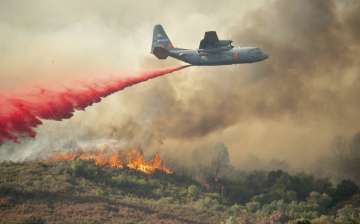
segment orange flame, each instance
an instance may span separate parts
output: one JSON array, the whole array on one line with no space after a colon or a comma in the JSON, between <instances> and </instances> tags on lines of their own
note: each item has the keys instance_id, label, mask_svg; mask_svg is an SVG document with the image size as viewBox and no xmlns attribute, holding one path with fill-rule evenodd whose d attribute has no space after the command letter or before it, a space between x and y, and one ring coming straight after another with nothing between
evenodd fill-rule
<instances>
[{"instance_id":1,"label":"orange flame","mask_svg":"<svg viewBox=\"0 0 360 224\"><path fill-rule=\"evenodd\" d=\"M149 174L151 174L157 171L163 172L167 174L173 173L173 171L165 165L161 158L159 153L156 153L151 160L145 162L144 156L142 151L135 149L132 149L124 151L118 151L118 152L106 150L84 151L61 152L57 152L53 154L49 157L49 160L54 161L63 161L74 160L78 158L82 160L88 160L95 161L95 165L99 166L117 168L126 168L143 172Z\"/></svg>"}]
</instances>

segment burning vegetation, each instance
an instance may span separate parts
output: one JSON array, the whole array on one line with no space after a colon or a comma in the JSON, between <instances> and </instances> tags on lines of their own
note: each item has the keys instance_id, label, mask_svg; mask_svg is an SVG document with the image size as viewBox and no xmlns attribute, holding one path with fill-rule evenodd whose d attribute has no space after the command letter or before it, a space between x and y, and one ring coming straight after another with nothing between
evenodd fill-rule
<instances>
[{"instance_id":1,"label":"burning vegetation","mask_svg":"<svg viewBox=\"0 0 360 224\"><path fill-rule=\"evenodd\" d=\"M84 151L82 150L66 152L56 152L49 156L49 160L54 161L64 161L73 160L77 159L94 161L97 166L109 167L116 168L126 168L143 172L144 173L151 174L157 171L159 171L170 175L173 171L168 167L165 164L162 160L159 153L155 153L155 154L150 160L146 161L144 155L142 151L137 149L130 149L123 151L99 150L94 150Z\"/></svg>"}]
</instances>

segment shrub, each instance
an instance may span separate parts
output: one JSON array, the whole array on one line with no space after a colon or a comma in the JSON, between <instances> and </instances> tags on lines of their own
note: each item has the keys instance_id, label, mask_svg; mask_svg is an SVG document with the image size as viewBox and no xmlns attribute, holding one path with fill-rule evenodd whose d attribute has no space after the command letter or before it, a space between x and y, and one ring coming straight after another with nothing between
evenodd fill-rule
<instances>
[{"instance_id":1,"label":"shrub","mask_svg":"<svg viewBox=\"0 0 360 224\"><path fill-rule=\"evenodd\" d=\"M307 199L308 202L313 204L313 205L317 206L319 211L325 211L331 203L332 202L332 198L325 193L319 194L321 193L315 192L314 191L310 193L308 198Z\"/></svg>"},{"instance_id":2,"label":"shrub","mask_svg":"<svg viewBox=\"0 0 360 224\"><path fill-rule=\"evenodd\" d=\"M251 201L251 202L246 203L246 206L245 204L247 211L251 212L255 212L260 209L261 205L260 203L255 201Z\"/></svg>"},{"instance_id":3,"label":"shrub","mask_svg":"<svg viewBox=\"0 0 360 224\"><path fill-rule=\"evenodd\" d=\"M200 199L194 203L194 206L197 208L202 210L207 209L212 209L217 210L221 208L221 206L218 201L208 196L204 196L206 197Z\"/></svg>"},{"instance_id":4,"label":"shrub","mask_svg":"<svg viewBox=\"0 0 360 224\"><path fill-rule=\"evenodd\" d=\"M43 219L39 217L29 216L31 217L27 218L24 220L18 223L21 224L46 224L47 222Z\"/></svg>"},{"instance_id":5,"label":"shrub","mask_svg":"<svg viewBox=\"0 0 360 224\"><path fill-rule=\"evenodd\" d=\"M231 216L224 221L226 222L222 222L219 224L235 224L236 223L234 218L235 217Z\"/></svg>"},{"instance_id":6,"label":"shrub","mask_svg":"<svg viewBox=\"0 0 360 224\"><path fill-rule=\"evenodd\" d=\"M228 213L233 216L238 216L244 209L243 207L238 204L236 204L232 205L228 210Z\"/></svg>"},{"instance_id":7,"label":"shrub","mask_svg":"<svg viewBox=\"0 0 360 224\"><path fill-rule=\"evenodd\" d=\"M163 197L159 199L158 202L158 203L163 204L169 204L174 202L174 199L171 197Z\"/></svg>"},{"instance_id":8,"label":"shrub","mask_svg":"<svg viewBox=\"0 0 360 224\"><path fill-rule=\"evenodd\" d=\"M288 217L292 219L313 219L317 217L318 217L318 215L317 206L309 203L307 202L292 202L285 207L285 212Z\"/></svg>"},{"instance_id":9,"label":"shrub","mask_svg":"<svg viewBox=\"0 0 360 224\"><path fill-rule=\"evenodd\" d=\"M330 224L334 223L334 220L333 216L331 216L321 215L321 216L312 220L311 221L312 224Z\"/></svg>"},{"instance_id":10,"label":"shrub","mask_svg":"<svg viewBox=\"0 0 360 224\"><path fill-rule=\"evenodd\" d=\"M298 219L293 222L295 224L311 224L310 220L301 218L302 219Z\"/></svg>"},{"instance_id":11,"label":"shrub","mask_svg":"<svg viewBox=\"0 0 360 224\"><path fill-rule=\"evenodd\" d=\"M199 198L201 191L196 185L190 185L187 189L187 193L188 195L191 199L196 200Z\"/></svg>"},{"instance_id":12,"label":"shrub","mask_svg":"<svg viewBox=\"0 0 360 224\"><path fill-rule=\"evenodd\" d=\"M336 216L335 222L340 224L344 223L355 224L359 223L360 217L360 209L353 208L351 205L347 205L343 208L338 210Z\"/></svg>"},{"instance_id":13,"label":"shrub","mask_svg":"<svg viewBox=\"0 0 360 224\"><path fill-rule=\"evenodd\" d=\"M85 221L81 221L80 224L101 224L102 222L94 220L83 220Z\"/></svg>"},{"instance_id":14,"label":"shrub","mask_svg":"<svg viewBox=\"0 0 360 224\"><path fill-rule=\"evenodd\" d=\"M80 159L76 159L72 161L71 162L71 167L73 174L77 177L83 177L89 179L91 179L95 177L96 175L96 167L92 166L90 166L91 161L85 161Z\"/></svg>"}]
</instances>

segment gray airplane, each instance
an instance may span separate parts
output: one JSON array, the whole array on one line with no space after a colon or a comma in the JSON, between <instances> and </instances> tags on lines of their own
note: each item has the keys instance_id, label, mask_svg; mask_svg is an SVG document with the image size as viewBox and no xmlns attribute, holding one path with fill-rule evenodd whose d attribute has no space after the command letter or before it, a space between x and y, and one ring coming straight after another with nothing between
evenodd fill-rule
<instances>
[{"instance_id":1,"label":"gray airplane","mask_svg":"<svg viewBox=\"0 0 360 224\"><path fill-rule=\"evenodd\" d=\"M200 43L199 49L196 50L179 48L174 47L161 25L155 25L154 27L151 53L155 55L159 59L165 59L169 56L193 65L204 66L229 65L233 64L252 63L261 61L266 59L269 57L262 50L256 47L234 47L231 40L219 40L215 31L210 31L206 32L204 37Z\"/></svg>"}]
</instances>

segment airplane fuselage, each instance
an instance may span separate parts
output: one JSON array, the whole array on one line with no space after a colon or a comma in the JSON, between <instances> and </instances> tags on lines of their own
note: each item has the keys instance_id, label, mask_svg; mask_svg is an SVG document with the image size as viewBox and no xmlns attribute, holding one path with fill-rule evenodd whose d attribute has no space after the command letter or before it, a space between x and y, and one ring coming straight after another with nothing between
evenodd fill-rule
<instances>
[{"instance_id":1,"label":"airplane fuselage","mask_svg":"<svg viewBox=\"0 0 360 224\"><path fill-rule=\"evenodd\" d=\"M204 37L200 42L199 48L195 50L179 48L174 47L162 26L159 24L154 26L153 37L151 52L153 54L159 59L164 60L169 56L193 65L204 66L210 66L225 65L249 63L259 62L268 58L268 55L263 52L260 48L254 47L234 47L231 40L219 40L215 31L207 31Z\"/></svg>"},{"instance_id":2,"label":"airplane fuselage","mask_svg":"<svg viewBox=\"0 0 360 224\"><path fill-rule=\"evenodd\" d=\"M168 50L168 56L172 57L190 64L195 65L202 66L200 65L207 66L239 64L259 62L268 58L269 57L258 48L252 47L233 47L233 48L221 50L217 49L213 51L209 50L205 51L200 49L200 50L183 49L177 48L173 48Z\"/></svg>"}]
</instances>

